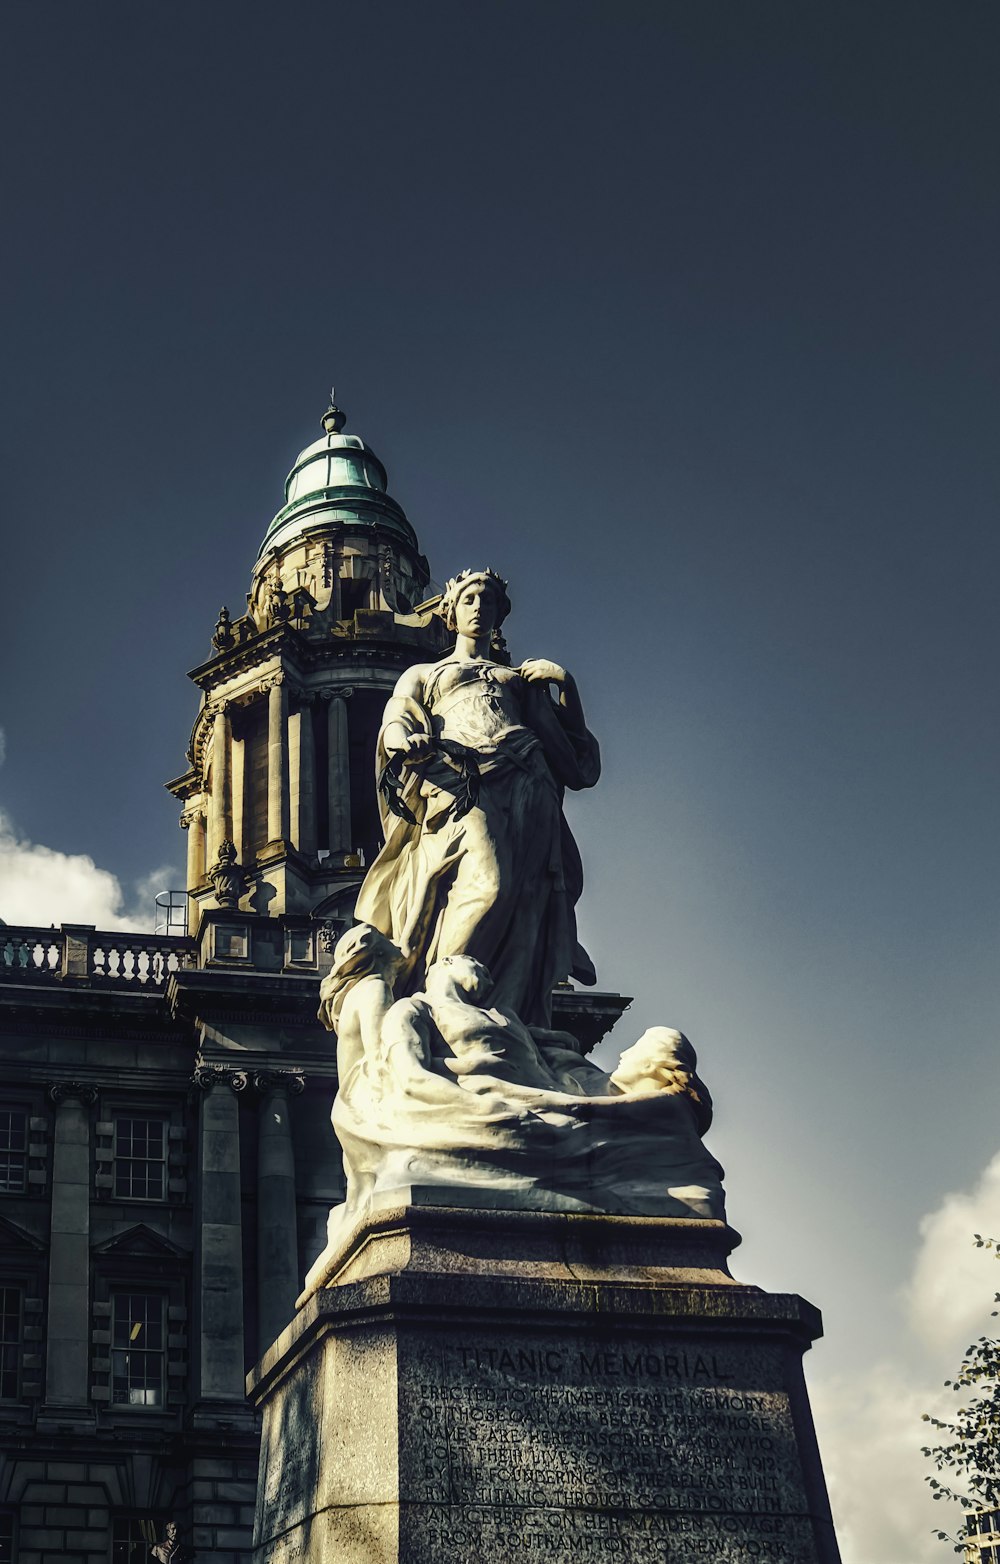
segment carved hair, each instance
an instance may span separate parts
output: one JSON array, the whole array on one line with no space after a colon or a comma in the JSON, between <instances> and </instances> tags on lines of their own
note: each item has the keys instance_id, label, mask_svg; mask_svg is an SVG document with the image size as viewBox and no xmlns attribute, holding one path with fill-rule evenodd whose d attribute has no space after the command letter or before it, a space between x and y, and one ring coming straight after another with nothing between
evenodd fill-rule
<instances>
[{"instance_id":1,"label":"carved hair","mask_svg":"<svg viewBox=\"0 0 1000 1564\"><path fill-rule=\"evenodd\" d=\"M446 583L437 611L448 629L453 632L457 629L455 611L458 599L465 588L474 582L481 582L489 585L495 593L497 602L497 616L495 631L499 629L511 610L507 581L489 566L481 570L467 569L460 572Z\"/></svg>"},{"instance_id":2,"label":"carved hair","mask_svg":"<svg viewBox=\"0 0 1000 1564\"><path fill-rule=\"evenodd\" d=\"M701 1134L707 1129L712 1117L712 1098L697 1073L697 1058L694 1048L684 1034L675 1029L659 1026L647 1029L626 1054L640 1053L644 1068L642 1074L649 1087L666 1095L686 1095L695 1107ZM617 1069L611 1076L611 1082L625 1092L636 1088L619 1082Z\"/></svg>"},{"instance_id":3,"label":"carved hair","mask_svg":"<svg viewBox=\"0 0 1000 1564\"><path fill-rule=\"evenodd\" d=\"M333 965L321 984L321 1001L335 1028L348 993L362 978L378 974L389 981L393 971L402 960L402 954L396 945L372 926L362 923L348 930L340 939L335 947Z\"/></svg>"}]
</instances>

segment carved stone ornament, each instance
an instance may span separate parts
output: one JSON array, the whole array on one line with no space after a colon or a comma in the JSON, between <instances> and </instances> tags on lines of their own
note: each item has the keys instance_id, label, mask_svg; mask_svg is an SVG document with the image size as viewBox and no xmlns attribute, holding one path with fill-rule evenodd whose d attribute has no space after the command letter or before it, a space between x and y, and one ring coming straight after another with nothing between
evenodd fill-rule
<instances>
[{"instance_id":1,"label":"carved stone ornament","mask_svg":"<svg viewBox=\"0 0 1000 1564\"><path fill-rule=\"evenodd\" d=\"M254 1074L253 1083L256 1090L263 1095L273 1091L283 1090L293 1095L300 1095L305 1089L305 1077L303 1072L277 1069L260 1071Z\"/></svg>"},{"instance_id":2,"label":"carved stone ornament","mask_svg":"<svg viewBox=\"0 0 1000 1564\"><path fill-rule=\"evenodd\" d=\"M318 935L320 949L327 954L332 954L341 935L345 931L346 925L343 919L332 919L327 919L320 925Z\"/></svg>"},{"instance_id":3,"label":"carved stone ornament","mask_svg":"<svg viewBox=\"0 0 1000 1564\"><path fill-rule=\"evenodd\" d=\"M218 1084L228 1085L234 1093L239 1094L246 1090L251 1082L247 1071L214 1064L198 1064L192 1076L192 1085L206 1092Z\"/></svg>"},{"instance_id":4,"label":"carved stone ornament","mask_svg":"<svg viewBox=\"0 0 1000 1564\"><path fill-rule=\"evenodd\" d=\"M320 699L326 702L336 699L348 699L354 695L354 686L338 686L332 685L320 688L316 693Z\"/></svg>"},{"instance_id":5,"label":"carved stone ornament","mask_svg":"<svg viewBox=\"0 0 1000 1564\"><path fill-rule=\"evenodd\" d=\"M220 610L219 616L211 642L218 651L228 650L234 643L234 635L230 613L227 607L223 606Z\"/></svg>"},{"instance_id":6,"label":"carved stone ornament","mask_svg":"<svg viewBox=\"0 0 1000 1564\"><path fill-rule=\"evenodd\" d=\"M52 1084L47 1091L47 1095L50 1101L57 1106L66 1101L75 1099L79 1101L85 1106L92 1106L97 1102L98 1094L96 1086L78 1081L67 1081Z\"/></svg>"},{"instance_id":7,"label":"carved stone ornament","mask_svg":"<svg viewBox=\"0 0 1000 1564\"><path fill-rule=\"evenodd\" d=\"M230 839L224 839L220 845L217 860L208 870L208 876L213 882L217 902L220 908L238 909L240 899L247 889L248 881L246 873L238 862L235 845Z\"/></svg>"},{"instance_id":8,"label":"carved stone ornament","mask_svg":"<svg viewBox=\"0 0 1000 1564\"><path fill-rule=\"evenodd\" d=\"M201 808L184 810L181 815L179 821L179 825L182 830L188 830L193 826L204 820L204 812Z\"/></svg>"}]
</instances>

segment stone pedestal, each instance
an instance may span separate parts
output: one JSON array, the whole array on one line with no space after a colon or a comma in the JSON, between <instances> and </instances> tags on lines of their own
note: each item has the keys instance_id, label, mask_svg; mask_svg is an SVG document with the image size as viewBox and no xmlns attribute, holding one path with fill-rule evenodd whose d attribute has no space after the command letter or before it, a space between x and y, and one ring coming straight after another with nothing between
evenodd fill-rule
<instances>
[{"instance_id":1,"label":"stone pedestal","mask_svg":"<svg viewBox=\"0 0 1000 1564\"><path fill-rule=\"evenodd\" d=\"M837 1564L837 1549L802 1375L801 1354L822 1331L818 1313L797 1296L773 1295L733 1281L725 1260L737 1237L721 1222L419 1207L385 1209L347 1239L327 1285L311 1297L249 1378L249 1389L264 1415L253 1564L509 1564L717 1560L732 1564Z\"/></svg>"}]
</instances>

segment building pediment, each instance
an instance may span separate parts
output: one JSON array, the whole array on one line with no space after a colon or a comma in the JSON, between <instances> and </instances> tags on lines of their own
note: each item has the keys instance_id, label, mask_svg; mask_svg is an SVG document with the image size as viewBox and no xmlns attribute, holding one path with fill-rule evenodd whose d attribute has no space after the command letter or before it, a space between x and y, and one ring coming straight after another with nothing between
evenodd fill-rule
<instances>
[{"instance_id":1,"label":"building pediment","mask_svg":"<svg viewBox=\"0 0 1000 1564\"><path fill-rule=\"evenodd\" d=\"M189 1251L174 1243L165 1236L143 1223L139 1223L100 1243L92 1245L92 1253L96 1256L103 1256L169 1259L189 1259Z\"/></svg>"},{"instance_id":2,"label":"building pediment","mask_svg":"<svg viewBox=\"0 0 1000 1564\"><path fill-rule=\"evenodd\" d=\"M7 1254L15 1253L36 1255L45 1252L46 1245L27 1230L5 1217L0 1216L0 1249Z\"/></svg>"}]
</instances>

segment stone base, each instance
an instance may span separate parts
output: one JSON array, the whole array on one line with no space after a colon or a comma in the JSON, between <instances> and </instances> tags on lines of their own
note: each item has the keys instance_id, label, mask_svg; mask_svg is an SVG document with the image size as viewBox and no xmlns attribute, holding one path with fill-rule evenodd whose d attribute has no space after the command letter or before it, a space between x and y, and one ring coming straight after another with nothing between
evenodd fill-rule
<instances>
[{"instance_id":1,"label":"stone base","mask_svg":"<svg viewBox=\"0 0 1000 1564\"><path fill-rule=\"evenodd\" d=\"M738 1237L721 1222L459 1209L403 1207L383 1212L345 1242L340 1261L251 1375L247 1386L264 1413L254 1564L470 1564L689 1561L702 1558L734 1564L837 1564L838 1554L802 1375L801 1354L822 1331L817 1311L796 1296L769 1294L733 1281L725 1262Z\"/></svg>"}]
</instances>

